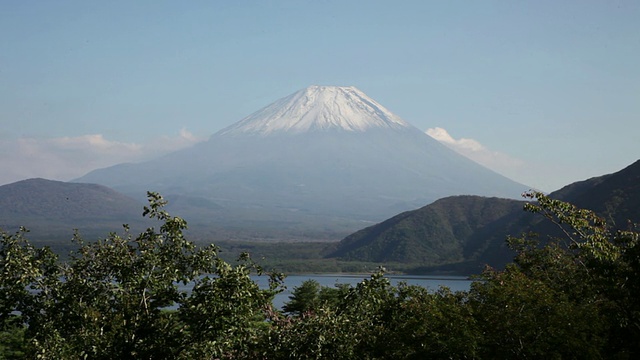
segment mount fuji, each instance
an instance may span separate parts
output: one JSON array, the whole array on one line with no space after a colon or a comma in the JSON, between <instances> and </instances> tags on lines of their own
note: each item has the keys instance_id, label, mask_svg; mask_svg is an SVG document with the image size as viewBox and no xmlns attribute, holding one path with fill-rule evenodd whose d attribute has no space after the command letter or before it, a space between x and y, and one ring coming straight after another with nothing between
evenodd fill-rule
<instances>
[{"instance_id":1,"label":"mount fuji","mask_svg":"<svg viewBox=\"0 0 640 360\"><path fill-rule=\"evenodd\" d=\"M442 197L461 194L517 198L528 188L488 169L456 153L403 120L354 87L311 86L275 102L211 136L208 141L143 163L118 165L93 171L74 181L103 184L128 195L140 198L149 190L159 192L169 199L191 223L247 230L263 234L271 230L297 237L313 236L318 233L336 231L335 238L403 211L420 207Z\"/></svg>"},{"instance_id":2,"label":"mount fuji","mask_svg":"<svg viewBox=\"0 0 640 360\"><path fill-rule=\"evenodd\" d=\"M385 128L389 129L410 127L410 125L386 109L381 105L354 87L312 86L279 100L227 128L220 131L217 135L250 134L270 135L280 132L293 133L299 133L322 130L338 129L355 132L361 132L374 128Z\"/></svg>"}]
</instances>

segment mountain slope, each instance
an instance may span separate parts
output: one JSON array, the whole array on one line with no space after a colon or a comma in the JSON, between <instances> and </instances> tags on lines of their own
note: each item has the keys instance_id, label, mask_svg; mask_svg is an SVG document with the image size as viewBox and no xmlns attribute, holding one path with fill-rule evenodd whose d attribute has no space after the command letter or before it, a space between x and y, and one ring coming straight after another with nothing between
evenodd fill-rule
<instances>
[{"instance_id":1,"label":"mountain slope","mask_svg":"<svg viewBox=\"0 0 640 360\"><path fill-rule=\"evenodd\" d=\"M65 234L66 239L70 239L73 228L104 236L109 232L117 230L123 223L138 224L142 222L142 204L105 186L93 184L71 183L41 179L31 179L0 186L0 228L6 231L14 231L20 226L24 226L31 230L30 238L44 239L50 236L57 238Z\"/></svg>"},{"instance_id":2,"label":"mountain slope","mask_svg":"<svg viewBox=\"0 0 640 360\"><path fill-rule=\"evenodd\" d=\"M543 241L550 236L562 236L554 225L540 217L522 210L524 202L504 199L463 196L444 198L417 210L405 212L381 223L359 231L345 238L327 256L346 260L414 263L425 269L446 264L453 270L478 272L484 264L500 267L511 261L513 254L507 247L505 241L508 235L517 236L530 232L540 233ZM571 184L549 195L553 198L569 202L579 207L592 210L608 219L615 228L626 228L627 222L640 223L640 160L618 172Z\"/></svg>"},{"instance_id":3,"label":"mountain slope","mask_svg":"<svg viewBox=\"0 0 640 360\"><path fill-rule=\"evenodd\" d=\"M139 196L149 190L206 200L225 208L220 217L199 217L198 211L184 217L222 227L231 222L242 223L245 228L254 227L258 232L266 229L254 219L260 218L262 222L284 222L283 227L294 228L305 222L308 230L319 231L332 228L338 222L349 223L350 230L355 230L365 221L378 221L401 211L415 208L445 196L464 194L517 198L527 187L512 181L456 153L404 121L353 87L312 86L280 100L215 134L207 141L163 157L139 164L123 164L89 173L76 181L101 183L131 196Z\"/></svg>"},{"instance_id":4,"label":"mountain slope","mask_svg":"<svg viewBox=\"0 0 640 360\"><path fill-rule=\"evenodd\" d=\"M629 220L640 222L640 159L627 167L615 173L593 178L567 186L549 195L555 198L569 202L579 207L591 209L620 228L624 228Z\"/></svg>"},{"instance_id":5,"label":"mountain slope","mask_svg":"<svg viewBox=\"0 0 640 360\"><path fill-rule=\"evenodd\" d=\"M378 262L403 262L427 264L431 266L465 261L465 248L472 237L481 229L513 213L522 209L524 202L515 200L474 196L455 196L441 199L417 210L405 212L383 222L359 231L345 238L335 250L327 257L336 257L346 260L352 260Z\"/></svg>"}]
</instances>

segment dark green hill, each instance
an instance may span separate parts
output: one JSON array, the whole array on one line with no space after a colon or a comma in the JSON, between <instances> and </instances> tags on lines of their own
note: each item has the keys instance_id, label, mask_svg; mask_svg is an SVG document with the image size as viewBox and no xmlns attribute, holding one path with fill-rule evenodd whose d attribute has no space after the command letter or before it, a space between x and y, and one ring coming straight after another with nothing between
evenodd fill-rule
<instances>
[{"instance_id":1,"label":"dark green hill","mask_svg":"<svg viewBox=\"0 0 640 360\"><path fill-rule=\"evenodd\" d=\"M640 222L640 159L634 163L620 171L615 173L593 178L569 185L551 194L551 197L569 202L579 207L590 209L604 217L618 228L625 228L629 220L636 223Z\"/></svg>"},{"instance_id":2,"label":"dark green hill","mask_svg":"<svg viewBox=\"0 0 640 360\"><path fill-rule=\"evenodd\" d=\"M521 210L524 202L514 200L473 196L455 196L441 199L431 204L417 210L405 212L383 222L359 231L343 239L337 248L327 256L350 260L377 262L393 262L418 263L432 266L465 261L469 241L482 229L509 215ZM476 244L476 248L482 248L482 244Z\"/></svg>"},{"instance_id":3,"label":"dark green hill","mask_svg":"<svg viewBox=\"0 0 640 360\"><path fill-rule=\"evenodd\" d=\"M58 240L62 238L70 239L74 229L78 229L84 234L98 234L104 237L108 232L118 230L124 222L133 225L138 225L143 222L142 214L143 204L102 185L77 183L70 183L41 179L30 179L0 186L0 228L6 231L13 232L23 225L31 231L29 238L39 240Z\"/></svg>"},{"instance_id":4,"label":"dark green hill","mask_svg":"<svg viewBox=\"0 0 640 360\"><path fill-rule=\"evenodd\" d=\"M460 272L477 272L485 264L500 267L512 260L513 254L504 243L508 235L519 236L525 233L534 232L548 236L560 235L554 225L537 216L522 210L524 202L504 199L473 196L458 196L444 198L417 210L405 212L376 225L366 228L346 237L328 253L327 257L351 261L364 261L415 264L418 271L445 270ZM606 218L614 227L623 229L627 227L629 222L640 223L640 160L621 171L572 184L548 195L553 198L569 202L579 207L589 209Z\"/></svg>"}]
</instances>

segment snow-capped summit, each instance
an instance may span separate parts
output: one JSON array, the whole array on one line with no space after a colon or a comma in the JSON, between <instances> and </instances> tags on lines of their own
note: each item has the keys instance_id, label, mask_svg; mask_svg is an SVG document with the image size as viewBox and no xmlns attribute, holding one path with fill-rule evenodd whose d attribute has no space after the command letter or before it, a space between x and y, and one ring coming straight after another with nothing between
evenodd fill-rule
<instances>
[{"instance_id":1,"label":"snow-capped summit","mask_svg":"<svg viewBox=\"0 0 640 360\"><path fill-rule=\"evenodd\" d=\"M446 196L465 194L519 198L527 188L491 171L448 148L412 125L408 124L354 87L312 86L282 99L195 145L139 164L123 164L93 171L76 181L103 184L129 195L145 194L149 189L180 198L178 205L183 216L201 224L210 224L214 221L231 230L241 228L262 239L263 234L272 234L275 240L287 232L296 240L302 233L319 234L346 226L355 231L363 226L363 221L379 221L403 211L417 208Z\"/></svg>"},{"instance_id":2,"label":"snow-capped summit","mask_svg":"<svg viewBox=\"0 0 640 360\"><path fill-rule=\"evenodd\" d=\"M281 99L252 114L238 122L220 131L217 135L255 134L266 135L284 132L289 133L300 133L315 130L330 130L335 129L358 132L366 131L371 128L395 128L412 127L410 125L355 87L325 86L310 86Z\"/></svg>"}]
</instances>

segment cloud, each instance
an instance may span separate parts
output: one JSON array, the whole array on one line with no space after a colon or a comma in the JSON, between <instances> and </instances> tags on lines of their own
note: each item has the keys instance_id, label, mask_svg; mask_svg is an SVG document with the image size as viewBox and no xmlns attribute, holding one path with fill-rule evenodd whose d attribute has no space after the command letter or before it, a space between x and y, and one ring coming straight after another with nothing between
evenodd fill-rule
<instances>
[{"instance_id":1,"label":"cloud","mask_svg":"<svg viewBox=\"0 0 640 360\"><path fill-rule=\"evenodd\" d=\"M186 129L182 129L176 137L164 136L144 144L129 143L106 139L102 134L92 134L75 137L65 137L44 139L26 138L13 139L9 140L0 138L0 170L0 185L35 177L66 181L81 176L94 169L111 166L120 163L142 161L190 146L205 139L190 134Z\"/></svg>"},{"instance_id":2,"label":"cloud","mask_svg":"<svg viewBox=\"0 0 640 360\"><path fill-rule=\"evenodd\" d=\"M521 160L500 152L490 150L479 142L473 139L466 138L454 139L445 129L438 127L426 129L426 134L432 137L453 150L466 157L492 170L517 181L523 182L522 176L527 168L525 162Z\"/></svg>"},{"instance_id":3,"label":"cloud","mask_svg":"<svg viewBox=\"0 0 640 360\"><path fill-rule=\"evenodd\" d=\"M461 153L465 153L472 154L477 153L484 152L488 151L484 146L475 140L472 139L462 138L458 140L454 139L445 129L439 127L433 128L425 130L428 135L441 142Z\"/></svg>"}]
</instances>

